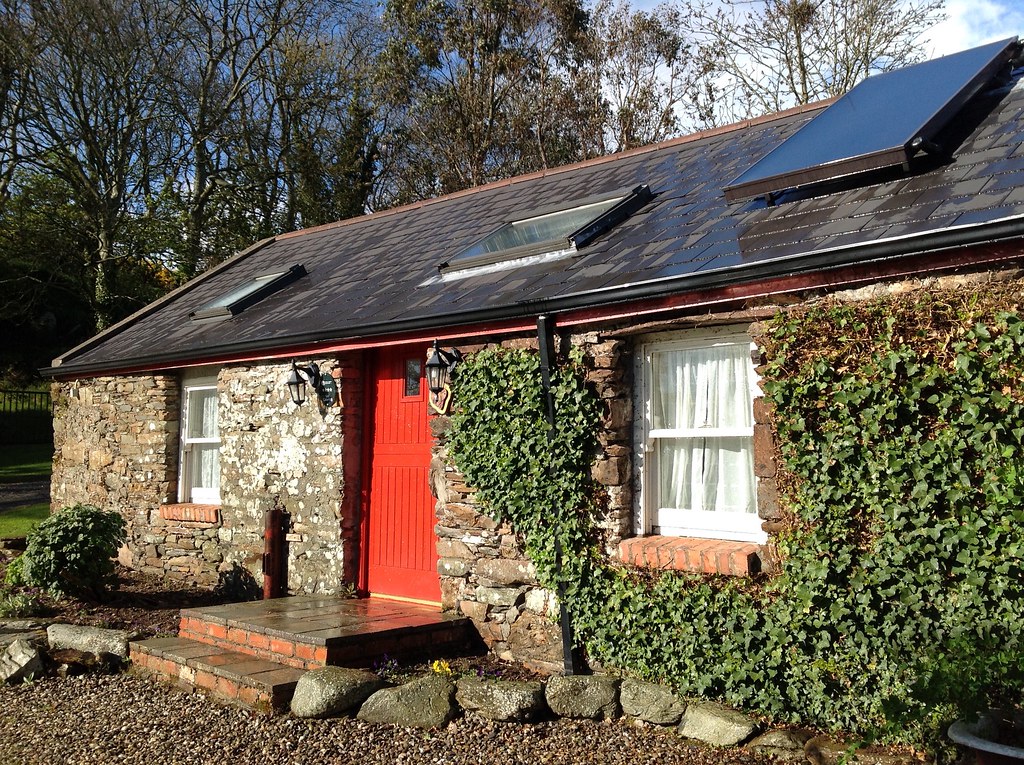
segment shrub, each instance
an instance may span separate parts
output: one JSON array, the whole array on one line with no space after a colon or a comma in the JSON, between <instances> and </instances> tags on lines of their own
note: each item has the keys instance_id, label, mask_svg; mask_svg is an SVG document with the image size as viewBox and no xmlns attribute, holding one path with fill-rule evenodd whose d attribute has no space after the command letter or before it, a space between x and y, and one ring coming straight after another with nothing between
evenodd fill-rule
<instances>
[{"instance_id":1,"label":"shrub","mask_svg":"<svg viewBox=\"0 0 1024 765\"><path fill-rule=\"evenodd\" d=\"M93 506L79 504L64 509L42 521L28 536L26 550L21 559L22 577L27 584L40 587L55 595L100 597L114 577L114 557L126 538L125 521L118 513L105 511Z\"/></svg>"},{"instance_id":2,"label":"shrub","mask_svg":"<svg viewBox=\"0 0 1024 765\"><path fill-rule=\"evenodd\" d=\"M453 391L457 404L448 445L453 459L491 516L510 523L522 534L543 586L562 585L575 627L591 658L636 676L669 682L685 695L719 699L773 719L939 749L947 722L986 706L1020 703L1024 687L1024 432L1024 320L1019 307L1021 285L895 297L859 304L826 303L782 313L766 326L763 386L778 434L780 503L786 517L785 530L775 536L782 569L773 577L729 579L669 571L635 571L598 556L586 527L588 438L596 423L577 369L565 365L559 380L557 448L548 447L536 358L524 352L480 352L460 366ZM551 564L556 534L566 555L561 570Z\"/></svg>"},{"instance_id":3,"label":"shrub","mask_svg":"<svg viewBox=\"0 0 1024 765\"><path fill-rule=\"evenodd\" d=\"M24 573L25 559L24 555L19 555L8 564L5 574L5 581L7 585L14 587L23 586L27 584Z\"/></svg>"},{"instance_id":4,"label":"shrub","mask_svg":"<svg viewBox=\"0 0 1024 765\"><path fill-rule=\"evenodd\" d=\"M9 590L4 586L0 586L0 618L20 618L40 615L45 612L45 607L38 597L28 592L17 592Z\"/></svg>"}]
</instances>

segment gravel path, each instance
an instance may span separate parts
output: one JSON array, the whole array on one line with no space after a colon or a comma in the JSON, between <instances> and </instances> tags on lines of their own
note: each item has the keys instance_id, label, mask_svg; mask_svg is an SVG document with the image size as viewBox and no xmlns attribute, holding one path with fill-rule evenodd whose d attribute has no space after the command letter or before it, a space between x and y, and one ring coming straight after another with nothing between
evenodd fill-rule
<instances>
[{"instance_id":1,"label":"gravel path","mask_svg":"<svg viewBox=\"0 0 1024 765\"><path fill-rule=\"evenodd\" d=\"M569 765L576 763L619 765L765 765L775 761L741 750L716 750L689 745L668 730L636 727L624 722L605 723L560 721L529 726L490 723L476 718L462 718L440 732L372 725L349 719L316 721L264 716L215 703L199 695L188 694L135 675L88 676L67 679L49 678L27 685L0 687L0 765L80 765L93 764L184 765L188 764L245 765L336 763L399 765L426 763L441 765Z\"/></svg>"}]
</instances>

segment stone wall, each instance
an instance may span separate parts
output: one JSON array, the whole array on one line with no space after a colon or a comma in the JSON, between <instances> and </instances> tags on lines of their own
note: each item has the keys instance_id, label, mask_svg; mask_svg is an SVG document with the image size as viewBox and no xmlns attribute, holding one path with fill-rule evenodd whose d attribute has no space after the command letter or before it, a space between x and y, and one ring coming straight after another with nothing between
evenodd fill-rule
<instances>
[{"instance_id":1,"label":"stone wall","mask_svg":"<svg viewBox=\"0 0 1024 765\"><path fill-rule=\"evenodd\" d=\"M507 525L499 524L480 512L473 487L467 485L448 457L446 442L450 418L436 415L430 422L435 441L431 469L433 490L438 500L438 552L443 606L472 618L488 648L503 659L518 661L544 671L557 672L562 670L562 651L557 598L538 584L532 562L527 560L521 538ZM630 441L632 422L630 343L624 339L602 340L596 333L572 337L570 343L585 348L588 378L602 401L602 420L598 435L599 448L592 474L601 491L601 514L598 520L609 553L625 535L631 534L632 505ZM533 338L519 338L500 343L505 347L537 347ZM487 346L462 346L463 353L472 353Z\"/></svg>"},{"instance_id":2,"label":"stone wall","mask_svg":"<svg viewBox=\"0 0 1024 765\"><path fill-rule=\"evenodd\" d=\"M147 376L103 377L53 384L52 391L54 406L54 461L51 485L51 505L54 510L80 503L118 511L126 520L128 528L128 549L122 558L129 564L144 567L147 545L156 553L157 534L153 529L160 526L159 506L175 500L178 465L180 402L180 387L176 375L151 375Z\"/></svg>"},{"instance_id":3,"label":"stone wall","mask_svg":"<svg viewBox=\"0 0 1024 765\"><path fill-rule=\"evenodd\" d=\"M355 581L357 562L359 440L361 436L361 356L356 354L338 359L315 359L323 370L334 370L343 392L339 406L319 408L312 393L301 408L292 403L285 385L291 362L222 367L218 375L218 415L221 443L221 506L178 504L177 491L181 397L179 378L176 374L92 379L55 384L55 453L51 503L57 508L81 502L120 512L128 523L128 543L120 558L125 564L176 581L212 587L230 570L259 586L262 579L264 513L277 502L291 515L287 539L290 592L332 593Z\"/></svg>"},{"instance_id":4,"label":"stone wall","mask_svg":"<svg viewBox=\"0 0 1024 765\"><path fill-rule=\"evenodd\" d=\"M221 449L221 526L217 534L224 550L223 567L240 566L261 582L264 514L277 503L291 516L288 539L288 590L293 593L334 593L341 589L345 580L341 509L343 497L343 410L340 406L320 407L312 390L303 406L292 404L285 383L292 365L279 362L222 368L218 378ZM326 372L338 368L333 359L311 359Z\"/></svg>"}]
</instances>

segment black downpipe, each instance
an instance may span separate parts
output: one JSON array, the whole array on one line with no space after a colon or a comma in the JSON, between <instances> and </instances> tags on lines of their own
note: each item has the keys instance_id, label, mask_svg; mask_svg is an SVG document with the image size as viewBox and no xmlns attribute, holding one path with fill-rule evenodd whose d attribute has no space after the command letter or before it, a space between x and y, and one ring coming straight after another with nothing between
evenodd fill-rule
<instances>
[{"instance_id":1,"label":"black downpipe","mask_svg":"<svg viewBox=\"0 0 1024 765\"><path fill-rule=\"evenodd\" d=\"M566 602L566 593L564 584L561 578L563 553L560 535L555 534L555 567L558 575L557 594L559 604L564 672L568 675L584 674L585 666L576 643L574 631ZM554 322L544 315L537 317L537 331L543 389L546 401L547 418L549 427L549 442L554 445L556 428L554 399L551 390L551 373L555 366L554 343ZM552 508L552 512L559 512L563 510Z\"/></svg>"}]
</instances>

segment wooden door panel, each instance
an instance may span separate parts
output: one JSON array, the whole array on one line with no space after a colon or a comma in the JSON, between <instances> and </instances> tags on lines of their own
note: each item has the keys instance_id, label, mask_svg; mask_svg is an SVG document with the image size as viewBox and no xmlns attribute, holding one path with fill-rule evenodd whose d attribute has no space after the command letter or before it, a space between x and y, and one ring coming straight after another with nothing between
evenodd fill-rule
<instances>
[{"instance_id":1,"label":"wooden door panel","mask_svg":"<svg viewBox=\"0 0 1024 765\"><path fill-rule=\"evenodd\" d=\"M422 365L423 349L417 346L378 350L374 367L372 436L368 458L370 465L365 554L366 588L373 594L439 602L440 588L436 567L435 502L429 487L430 440ZM419 380L409 370L419 371Z\"/></svg>"}]
</instances>

